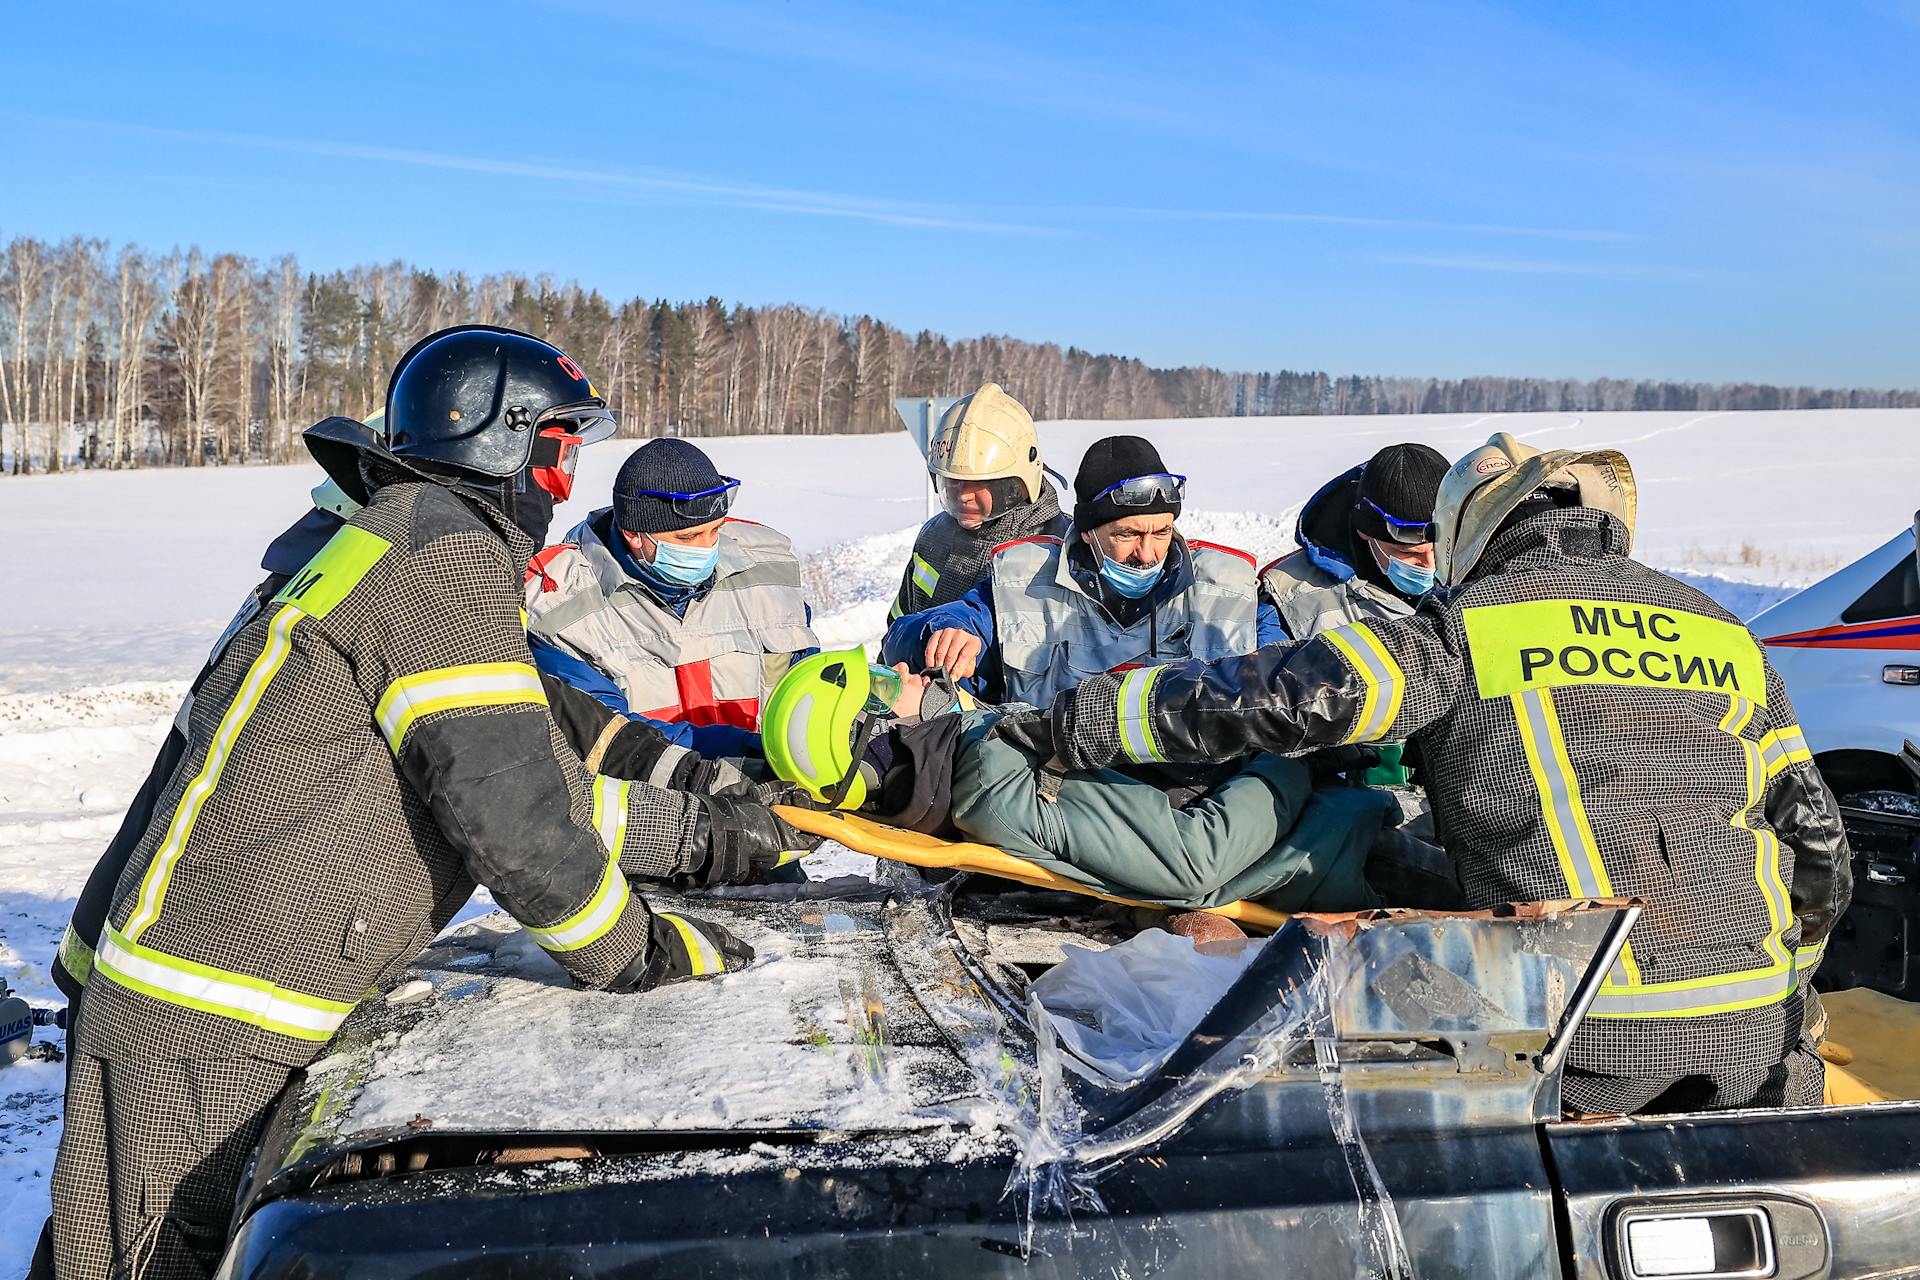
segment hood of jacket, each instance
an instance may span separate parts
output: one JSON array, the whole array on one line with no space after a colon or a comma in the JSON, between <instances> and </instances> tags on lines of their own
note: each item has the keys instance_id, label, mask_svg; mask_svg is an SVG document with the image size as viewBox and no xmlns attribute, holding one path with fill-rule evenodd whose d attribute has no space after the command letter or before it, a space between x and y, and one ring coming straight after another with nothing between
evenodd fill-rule
<instances>
[{"instance_id":1,"label":"hood of jacket","mask_svg":"<svg viewBox=\"0 0 1920 1280\"><path fill-rule=\"evenodd\" d=\"M1295 539L1311 562L1339 582L1347 581L1358 572L1358 554L1351 526L1350 513L1357 498L1359 481L1365 468L1362 463L1326 482L1303 506L1296 524Z\"/></svg>"}]
</instances>

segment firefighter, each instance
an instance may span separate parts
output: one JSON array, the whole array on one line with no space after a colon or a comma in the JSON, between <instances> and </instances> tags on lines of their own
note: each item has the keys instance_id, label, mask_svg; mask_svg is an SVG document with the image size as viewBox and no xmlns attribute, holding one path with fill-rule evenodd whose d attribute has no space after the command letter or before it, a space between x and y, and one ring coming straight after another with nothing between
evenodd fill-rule
<instances>
[{"instance_id":1,"label":"firefighter","mask_svg":"<svg viewBox=\"0 0 1920 1280\"><path fill-rule=\"evenodd\" d=\"M1441 487L1436 515L1437 599L1404 620L1362 620L1243 658L1155 667L1087 680L1044 711L1001 724L1000 732L1077 770L1128 761L1225 759L1258 749L1294 754L1333 744L1407 736L1422 750L1436 822L1473 908L1508 902L1637 895L1648 904L1575 1035L1562 1088L1567 1107L1588 1113L1819 1103L1824 1071L1809 1038L1812 969L1851 895L1850 854L1834 801L1816 771L1783 686L1751 633L1705 595L1627 557L1636 496L1628 461L1614 450L1540 452L1502 433L1452 466Z\"/></svg>"},{"instance_id":2,"label":"firefighter","mask_svg":"<svg viewBox=\"0 0 1920 1280\"><path fill-rule=\"evenodd\" d=\"M941 498L942 512L929 519L920 529L887 622L961 599L988 575L992 551L1000 544L1031 536L1064 534L1067 523L1057 492L1046 474L1033 419L1022 404L991 381L947 408L927 448L929 479Z\"/></svg>"},{"instance_id":3,"label":"firefighter","mask_svg":"<svg viewBox=\"0 0 1920 1280\"><path fill-rule=\"evenodd\" d=\"M1037 536L999 545L993 552L988 577L958 601L896 620L883 641L884 662L943 668L982 701L1042 705L1087 675L1143 663L1251 652L1261 644L1284 638L1272 606L1260 600L1252 557L1237 550L1183 537L1174 527L1184 500L1185 476L1169 473L1152 443L1138 436L1112 436L1090 445L1074 477L1076 503L1071 524L1063 537Z\"/></svg>"},{"instance_id":4,"label":"firefighter","mask_svg":"<svg viewBox=\"0 0 1920 1280\"><path fill-rule=\"evenodd\" d=\"M1297 550L1269 564L1261 573L1262 589L1276 607L1289 638L1304 640L1333 627L1366 618L1390 618L1410 615L1434 584L1432 526L1434 503L1449 461L1429 445L1404 442L1380 449L1370 460L1330 480L1303 505L1296 527Z\"/></svg>"},{"instance_id":5,"label":"firefighter","mask_svg":"<svg viewBox=\"0 0 1920 1280\"><path fill-rule=\"evenodd\" d=\"M793 662L818 650L797 559L788 538L767 526L727 517L741 481L721 475L704 452L689 441L665 437L648 442L628 457L615 479L611 505L594 511L559 544L537 555L528 569L525 600L535 663L622 713L651 720L675 743L710 757L757 756L760 703Z\"/></svg>"},{"instance_id":6,"label":"firefighter","mask_svg":"<svg viewBox=\"0 0 1920 1280\"><path fill-rule=\"evenodd\" d=\"M240 1174L276 1097L366 992L383 988L483 882L580 986L622 993L727 972L752 960L752 950L712 923L650 909L628 886L628 875L734 880L785 859L795 834L760 807L589 775L551 717L518 620L520 579L552 510L551 473L570 471L578 446L611 432L612 420L582 371L556 347L508 330L472 325L429 336L402 357L388 385L385 443L344 418L308 430L308 448L359 510L272 594L257 590L228 631L181 713L178 761L156 788L93 941L72 930L60 958L86 993L73 1038L65 1123L53 1184L53 1270L64 1280L137 1273L144 1277L204 1276L217 1263Z\"/></svg>"}]
</instances>

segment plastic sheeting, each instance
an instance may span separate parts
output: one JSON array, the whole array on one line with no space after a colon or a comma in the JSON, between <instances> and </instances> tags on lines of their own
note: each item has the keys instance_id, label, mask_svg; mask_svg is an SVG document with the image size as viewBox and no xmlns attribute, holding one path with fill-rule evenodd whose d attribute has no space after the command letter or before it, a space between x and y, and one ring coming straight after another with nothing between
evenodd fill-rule
<instances>
[{"instance_id":1,"label":"plastic sheeting","mask_svg":"<svg viewBox=\"0 0 1920 1280\"><path fill-rule=\"evenodd\" d=\"M1101 952L1070 945L1063 948L1066 958L1033 982L1031 993L1050 1016L1055 1033L1081 1060L1115 1083L1131 1083L1150 1075L1183 1041L1243 973L1266 941L1249 939L1228 952L1213 943L1204 952L1190 939L1152 928Z\"/></svg>"}]
</instances>

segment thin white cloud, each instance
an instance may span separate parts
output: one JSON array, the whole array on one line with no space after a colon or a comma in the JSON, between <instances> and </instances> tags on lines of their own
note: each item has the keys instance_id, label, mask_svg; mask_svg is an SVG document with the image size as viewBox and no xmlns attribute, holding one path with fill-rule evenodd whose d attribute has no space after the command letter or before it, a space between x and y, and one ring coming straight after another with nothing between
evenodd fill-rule
<instances>
[{"instance_id":1,"label":"thin white cloud","mask_svg":"<svg viewBox=\"0 0 1920 1280\"><path fill-rule=\"evenodd\" d=\"M1593 277L1653 278L1689 280L1707 279L1707 273L1687 269L1635 264L1585 263L1461 256L1396 254L1371 255L1373 261L1389 264L1435 269L1508 274Z\"/></svg>"},{"instance_id":2,"label":"thin white cloud","mask_svg":"<svg viewBox=\"0 0 1920 1280\"><path fill-rule=\"evenodd\" d=\"M0 111L0 118L179 141L332 158L362 160L461 172L701 198L734 207L934 229L1021 235L1058 235L1058 228L965 216L941 206L882 200L837 193L764 186L702 175L653 170L615 170L576 167L354 143L216 131L187 130Z\"/></svg>"},{"instance_id":3,"label":"thin white cloud","mask_svg":"<svg viewBox=\"0 0 1920 1280\"><path fill-rule=\"evenodd\" d=\"M1377 217L1294 211L1185 209L1125 207L1091 207L1057 212L1174 221L1260 222L1282 224L1311 224L1387 230L1422 231L1587 242L1625 242L1642 238L1633 233L1595 228L1571 228Z\"/></svg>"},{"instance_id":4,"label":"thin white cloud","mask_svg":"<svg viewBox=\"0 0 1920 1280\"><path fill-rule=\"evenodd\" d=\"M1391 232L1415 232L1604 243L1639 239L1631 233L1602 229L1462 222L1284 210L1189 209L1101 205L969 208L755 184L709 175L644 168L626 169L593 168L322 139L176 128L0 110L0 119L213 146L363 161L704 200L730 207L796 215L848 219L905 227L1000 235L1059 236L1075 234L1077 224L1098 220L1314 225ZM1411 265L1449 265L1444 260L1409 259Z\"/></svg>"}]
</instances>

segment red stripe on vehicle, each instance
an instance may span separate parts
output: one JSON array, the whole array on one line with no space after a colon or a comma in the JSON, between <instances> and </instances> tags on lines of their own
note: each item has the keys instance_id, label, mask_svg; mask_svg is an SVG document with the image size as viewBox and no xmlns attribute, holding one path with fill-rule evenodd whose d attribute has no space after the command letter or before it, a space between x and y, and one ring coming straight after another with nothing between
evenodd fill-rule
<instances>
[{"instance_id":1,"label":"red stripe on vehicle","mask_svg":"<svg viewBox=\"0 0 1920 1280\"><path fill-rule=\"evenodd\" d=\"M1762 642L1768 646L1785 647L1848 648L1911 651L1920 649L1920 617L1854 624L1843 624L1766 638Z\"/></svg>"}]
</instances>

